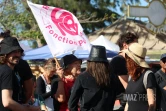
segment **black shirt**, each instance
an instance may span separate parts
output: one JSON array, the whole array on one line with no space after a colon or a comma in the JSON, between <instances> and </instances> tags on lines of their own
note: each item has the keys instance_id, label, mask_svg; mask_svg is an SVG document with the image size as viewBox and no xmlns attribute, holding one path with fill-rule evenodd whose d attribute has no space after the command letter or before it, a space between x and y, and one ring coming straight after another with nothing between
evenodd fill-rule
<instances>
[{"instance_id":1,"label":"black shirt","mask_svg":"<svg viewBox=\"0 0 166 111\"><path fill-rule=\"evenodd\" d=\"M1 88L0 95L0 111L11 111L9 109L5 108L4 107L2 103L2 93L1 93L3 89L7 89L12 90L13 89L13 85L12 82L13 84L12 79L13 71L12 70L9 66L5 65L0 65L0 90Z\"/></svg>"},{"instance_id":2,"label":"black shirt","mask_svg":"<svg viewBox=\"0 0 166 111\"><path fill-rule=\"evenodd\" d=\"M59 76L55 75L51 78L51 91L50 92L46 92L46 88L45 83L41 76L38 77L36 82L37 88L36 86L36 91L35 92L43 97L44 100L51 96L52 96L53 99L54 111L59 111L60 103L53 97L57 90L58 86L58 81L56 81L56 77L57 79L58 77Z\"/></svg>"},{"instance_id":3,"label":"black shirt","mask_svg":"<svg viewBox=\"0 0 166 111\"><path fill-rule=\"evenodd\" d=\"M164 73L161 69L155 73L156 80L157 82L157 87L158 85L157 90L157 103L156 101L157 105L157 108L161 110L162 111L163 110L164 111L166 111L166 90L162 89L165 87L166 87L166 81L162 78L164 77L166 80L166 73ZM161 74L163 77L162 77L158 74ZM162 110L160 109L162 108Z\"/></svg>"},{"instance_id":4,"label":"black shirt","mask_svg":"<svg viewBox=\"0 0 166 111\"><path fill-rule=\"evenodd\" d=\"M127 75L128 71L127 72L126 62L125 58L123 56L119 55L118 55L114 57L113 57L111 61L110 62L110 66L111 74L114 75L118 76L123 75ZM123 94L125 91L125 90L122 84L118 78L117 82L118 86L118 90L117 99L121 100L122 103L123 100L124 103L125 106L125 100L124 102L123 99Z\"/></svg>"},{"instance_id":5,"label":"black shirt","mask_svg":"<svg viewBox=\"0 0 166 111\"><path fill-rule=\"evenodd\" d=\"M127 75L128 71L127 72L126 62L125 58L123 56L119 55L118 55L114 57L113 57L110 62L111 73L114 74L119 75L117 76L122 75Z\"/></svg>"},{"instance_id":6,"label":"black shirt","mask_svg":"<svg viewBox=\"0 0 166 111\"><path fill-rule=\"evenodd\" d=\"M14 70L13 79L13 83L14 87L13 92L13 100L14 100L20 103L24 103L24 102L26 98L25 99L24 89L23 87L24 81L31 79L33 77L32 72L28 64L25 60L20 59L19 63L15 66ZM31 90L33 89L28 89Z\"/></svg>"},{"instance_id":7,"label":"black shirt","mask_svg":"<svg viewBox=\"0 0 166 111\"><path fill-rule=\"evenodd\" d=\"M24 60L22 59L21 58L19 62L15 67L15 72L16 70L19 74L22 80L25 81L30 79L34 76L33 75L28 63Z\"/></svg>"},{"instance_id":8,"label":"black shirt","mask_svg":"<svg viewBox=\"0 0 166 111\"><path fill-rule=\"evenodd\" d=\"M51 96L51 90L50 92L46 92L46 86L44 81L42 77L40 75L37 79L36 84L37 88L36 86L36 91L35 92L43 97L44 100Z\"/></svg>"},{"instance_id":9,"label":"black shirt","mask_svg":"<svg viewBox=\"0 0 166 111\"><path fill-rule=\"evenodd\" d=\"M98 86L94 77L92 77L92 75L86 72L82 72L77 78L72 89L70 97L68 103L70 111L78 111L78 106L77 106L80 99L80 110L83 111L112 111L113 109L114 104L116 96L116 78L112 76L111 78L111 82L110 86L103 88L102 88Z\"/></svg>"},{"instance_id":10,"label":"black shirt","mask_svg":"<svg viewBox=\"0 0 166 111\"><path fill-rule=\"evenodd\" d=\"M53 95L50 95L54 92L51 93L51 90L50 92L46 92L46 86L44 81L42 77L40 75L37 79L36 84L37 88L36 86L36 91L35 92L43 97L43 99L45 99ZM51 78L51 83L55 80L54 79L58 78L58 76L57 75L53 75ZM57 85L56 83L55 88L52 88L55 90L54 94L56 92L57 88L58 83ZM53 84L51 84L51 85L52 85Z\"/></svg>"},{"instance_id":11,"label":"black shirt","mask_svg":"<svg viewBox=\"0 0 166 111\"><path fill-rule=\"evenodd\" d=\"M146 90L144 85L143 83L144 73L137 79L139 80L133 81L131 77L131 79L128 83L128 85L126 89L126 94L124 96L128 102L128 111L148 111L148 107L149 107L147 99L147 90ZM147 78L147 85L146 87L151 89L156 88L156 82L155 77L153 73L150 73Z\"/></svg>"}]
</instances>

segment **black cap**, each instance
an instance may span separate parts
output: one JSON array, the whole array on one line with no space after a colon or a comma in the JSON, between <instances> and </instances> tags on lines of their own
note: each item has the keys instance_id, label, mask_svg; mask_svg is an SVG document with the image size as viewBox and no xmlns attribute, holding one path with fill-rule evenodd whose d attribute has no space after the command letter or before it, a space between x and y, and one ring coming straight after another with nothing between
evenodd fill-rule
<instances>
[{"instance_id":1,"label":"black cap","mask_svg":"<svg viewBox=\"0 0 166 111\"><path fill-rule=\"evenodd\" d=\"M164 53L163 55L162 53L160 60L163 60L161 59L166 58L166 53Z\"/></svg>"},{"instance_id":2,"label":"black cap","mask_svg":"<svg viewBox=\"0 0 166 111\"><path fill-rule=\"evenodd\" d=\"M66 69L68 65L76 61L80 61L82 64L82 60L77 58L77 57L72 54L68 55L65 55L65 56L61 58L60 63L61 67L65 69L65 67Z\"/></svg>"}]
</instances>

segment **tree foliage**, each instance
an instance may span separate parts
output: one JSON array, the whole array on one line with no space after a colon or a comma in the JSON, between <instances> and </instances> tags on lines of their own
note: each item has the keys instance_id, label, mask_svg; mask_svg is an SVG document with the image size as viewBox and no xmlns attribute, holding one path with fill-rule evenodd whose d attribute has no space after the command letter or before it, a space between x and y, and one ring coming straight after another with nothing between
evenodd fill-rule
<instances>
[{"instance_id":1,"label":"tree foliage","mask_svg":"<svg viewBox=\"0 0 166 111\"><path fill-rule=\"evenodd\" d=\"M140 1L138 0L30 0L34 3L58 7L65 9L73 13L79 20L84 29L84 32L87 34L111 24L121 16L116 11L117 6L123 13L125 10L125 6L129 4L137 3ZM0 1L0 22L1 26L0 27L4 29L4 30L8 29L11 30L12 34L20 39L32 39L42 43L43 44L45 44L45 41L34 18L30 9L27 4L26 0L4 0Z\"/></svg>"}]
</instances>

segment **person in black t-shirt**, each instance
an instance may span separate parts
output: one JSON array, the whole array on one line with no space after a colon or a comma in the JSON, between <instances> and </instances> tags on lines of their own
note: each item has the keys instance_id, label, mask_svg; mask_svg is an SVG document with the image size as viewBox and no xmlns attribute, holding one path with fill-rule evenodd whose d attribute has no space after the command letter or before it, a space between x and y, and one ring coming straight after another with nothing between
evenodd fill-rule
<instances>
[{"instance_id":1,"label":"person in black t-shirt","mask_svg":"<svg viewBox=\"0 0 166 111\"><path fill-rule=\"evenodd\" d=\"M120 104L122 105L122 109L123 111L126 102L123 99L123 95L125 92L125 88L127 87L128 77L126 63L126 61L124 57L124 53L122 51L123 50L128 48L130 44L131 45L133 43L138 41L138 36L135 34L129 32L127 33L122 34L117 42L118 46L119 45L121 52L120 50L119 55L116 56L112 58L112 60L110 62L110 66L111 74L118 76L119 80L118 81L118 91L119 89L117 96L117 100L120 100Z\"/></svg>"},{"instance_id":2,"label":"person in black t-shirt","mask_svg":"<svg viewBox=\"0 0 166 111\"><path fill-rule=\"evenodd\" d=\"M23 103L27 103L29 100L32 94L33 84L32 78L33 76L32 72L28 63L26 63L28 62L22 59L20 59L18 64L16 65L14 69L15 73L18 73L20 77L21 81L20 82L22 83L20 83L22 86L23 96L22 94L23 98L22 96L23 100L20 102Z\"/></svg>"},{"instance_id":3,"label":"person in black t-shirt","mask_svg":"<svg viewBox=\"0 0 166 111\"><path fill-rule=\"evenodd\" d=\"M130 76L128 84L126 89L126 93L123 98L127 100L127 103L125 107L125 111L155 111L156 101L156 82L155 77L152 71L149 71L150 66L146 63L145 58L147 50L141 45L137 43L134 43L130 45L128 49L122 51L126 54L125 55L126 63L128 71L128 73Z\"/></svg>"},{"instance_id":4,"label":"person in black t-shirt","mask_svg":"<svg viewBox=\"0 0 166 111\"><path fill-rule=\"evenodd\" d=\"M33 78L32 72L28 64L25 60L20 59L19 63L16 65L14 69L17 74L18 72L18 75L20 78L21 79L19 84L20 84L21 87L22 85L22 98L21 96L22 100L18 102L23 103L27 103L30 98L32 94L33 85L32 76ZM0 42L5 39L9 37L11 37L10 34L10 30L5 31L5 33L0 27ZM17 96L13 98L14 100L19 101L17 100L18 98ZM18 91L17 89L20 87L15 88L16 91L13 92L16 92L17 95ZM16 78L13 80L16 80L16 83L18 83L18 82ZM17 84L15 85L18 86Z\"/></svg>"},{"instance_id":5,"label":"person in black t-shirt","mask_svg":"<svg viewBox=\"0 0 166 111\"><path fill-rule=\"evenodd\" d=\"M16 38L12 37L8 37L3 40L2 40L0 44L1 48L0 53L1 56L0 57L3 58L1 62L0 69L0 91L0 111L8 111L12 110L19 111L30 111L28 110L35 111L39 111L41 110L37 107L36 107L28 106L30 107L24 106L20 104L14 100L13 100L12 96L16 96L13 94L17 94L13 91L18 87L15 87L15 81L13 79L17 77L18 81L19 80L21 79L14 73L14 68L16 64L18 64L19 61L23 53L23 49L20 46ZM21 91L18 89L17 89L17 90ZM18 98L19 100L19 95ZM19 93L20 95L20 92Z\"/></svg>"},{"instance_id":6,"label":"person in black t-shirt","mask_svg":"<svg viewBox=\"0 0 166 111\"><path fill-rule=\"evenodd\" d=\"M160 62L161 69L156 72L155 75L157 83L157 87L158 85L157 90L157 103L156 101L157 105L156 104L158 111L166 111L166 53L165 53L161 55Z\"/></svg>"}]
</instances>

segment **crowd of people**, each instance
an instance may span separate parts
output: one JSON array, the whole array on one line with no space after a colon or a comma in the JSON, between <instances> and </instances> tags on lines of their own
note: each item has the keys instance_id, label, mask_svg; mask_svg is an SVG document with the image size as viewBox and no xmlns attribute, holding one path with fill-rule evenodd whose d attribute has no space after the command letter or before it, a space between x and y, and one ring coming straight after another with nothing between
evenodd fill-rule
<instances>
[{"instance_id":1,"label":"crowd of people","mask_svg":"<svg viewBox=\"0 0 166 111\"><path fill-rule=\"evenodd\" d=\"M0 91L0 111L113 111L114 105L116 100L120 100L121 107L121 111L166 111L166 54L162 54L160 60L161 69L155 73L151 71L151 69L145 60L147 49L138 43L138 38L139 38L136 34L129 32L124 33L119 37L118 44L121 50L117 56L113 57L111 61L107 61L106 51L105 47L96 45L92 46L89 56L87 60L87 67L85 71L81 72L81 68L82 60L78 58L72 54L63 56L59 62L59 63L53 58L48 59L45 63L43 67L42 74L37 78L33 75L30 68L28 64L25 60L21 59L24 54L24 50L20 46L18 40L14 37L10 37L10 31L2 32L1 30L0 35Z\"/></svg>"}]
</instances>

